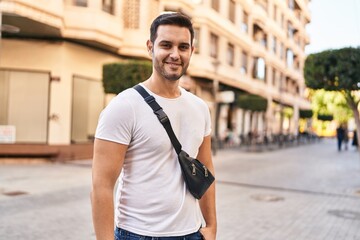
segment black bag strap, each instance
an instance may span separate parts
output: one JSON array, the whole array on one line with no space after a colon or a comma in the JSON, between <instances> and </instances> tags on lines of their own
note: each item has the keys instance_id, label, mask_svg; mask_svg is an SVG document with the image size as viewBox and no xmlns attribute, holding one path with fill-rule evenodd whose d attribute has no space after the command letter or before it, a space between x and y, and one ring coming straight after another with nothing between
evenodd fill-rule
<instances>
[{"instance_id":1,"label":"black bag strap","mask_svg":"<svg viewBox=\"0 0 360 240\"><path fill-rule=\"evenodd\" d=\"M160 122L164 127L169 137L174 148L178 155L181 151L182 147L175 134L173 130L169 119L165 112L163 110L161 106L156 102L155 98L146 91L142 86L138 84L138 85L134 86L134 89L139 92L146 102L153 110L154 113L157 117Z\"/></svg>"}]
</instances>

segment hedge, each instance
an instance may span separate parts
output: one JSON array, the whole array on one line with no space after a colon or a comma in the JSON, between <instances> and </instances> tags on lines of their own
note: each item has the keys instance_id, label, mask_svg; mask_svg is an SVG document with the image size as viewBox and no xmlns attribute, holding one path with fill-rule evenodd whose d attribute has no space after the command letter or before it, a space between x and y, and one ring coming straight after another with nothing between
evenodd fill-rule
<instances>
[{"instance_id":1,"label":"hedge","mask_svg":"<svg viewBox=\"0 0 360 240\"><path fill-rule=\"evenodd\" d=\"M333 119L333 115L322 114L318 114L317 118L318 120L327 121L332 121Z\"/></svg>"},{"instance_id":2,"label":"hedge","mask_svg":"<svg viewBox=\"0 0 360 240\"><path fill-rule=\"evenodd\" d=\"M128 88L130 88L139 83L149 78L152 72L152 63L149 61L132 60L132 61L123 62L107 64L103 65L103 84L105 93L112 93L116 94Z\"/></svg>"},{"instance_id":3,"label":"hedge","mask_svg":"<svg viewBox=\"0 0 360 240\"><path fill-rule=\"evenodd\" d=\"M313 111L311 110L300 110L299 113L299 117L304 119L311 118L312 118L313 114Z\"/></svg>"},{"instance_id":4,"label":"hedge","mask_svg":"<svg viewBox=\"0 0 360 240\"><path fill-rule=\"evenodd\" d=\"M241 94L243 95L239 95L236 102L236 105L241 108L246 110L257 111L266 111L267 107L267 100L257 95L249 94Z\"/></svg>"}]
</instances>

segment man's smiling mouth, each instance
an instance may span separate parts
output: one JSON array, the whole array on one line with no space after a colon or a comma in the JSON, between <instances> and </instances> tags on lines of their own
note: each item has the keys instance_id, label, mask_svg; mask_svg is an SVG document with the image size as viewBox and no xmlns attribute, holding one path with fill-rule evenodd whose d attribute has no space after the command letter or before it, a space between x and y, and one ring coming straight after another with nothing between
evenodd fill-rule
<instances>
[{"instance_id":1,"label":"man's smiling mouth","mask_svg":"<svg viewBox=\"0 0 360 240\"><path fill-rule=\"evenodd\" d=\"M181 63L169 62L165 62L165 64L167 64L171 66L176 67L182 66L182 64Z\"/></svg>"}]
</instances>

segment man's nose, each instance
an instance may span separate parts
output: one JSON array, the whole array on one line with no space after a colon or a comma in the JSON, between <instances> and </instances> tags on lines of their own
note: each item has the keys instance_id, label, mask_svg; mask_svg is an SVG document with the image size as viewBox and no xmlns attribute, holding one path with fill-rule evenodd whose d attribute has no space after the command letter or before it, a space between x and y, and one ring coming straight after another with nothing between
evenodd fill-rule
<instances>
[{"instance_id":1,"label":"man's nose","mask_svg":"<svg viewBox=\"0 0 360 240\"><path fill-rule=\"evenodd\" d=\"M174 47L171 49L171 51L170 55L171 59L177 60L179 57L179 52L178 48Z\"/></svg>"}]
</instances>

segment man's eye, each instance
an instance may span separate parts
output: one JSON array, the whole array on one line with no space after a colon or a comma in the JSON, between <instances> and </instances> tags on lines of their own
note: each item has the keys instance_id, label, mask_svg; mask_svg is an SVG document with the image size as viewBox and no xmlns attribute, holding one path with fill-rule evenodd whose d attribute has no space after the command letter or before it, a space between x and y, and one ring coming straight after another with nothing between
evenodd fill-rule
<instances>
[{"instance_id":1,"label":"man's eye","mask_svg":"<svg viewBox=\"0 0 360 240\"><path fill-rule=\"evenodd\" d=\"M180 46L181 51L182 50L186 50L189 49L189 46L185 45L184 46Z\"/></svg>"},{"instance_id":2,"label":"man's eye","mask_svg":"<svg viewBox=\"0 0 360 240\"><path fill-rule=\"evenodd\" d=\"M164 48L170 48L172 46L169 44L162 44L161 46Z\"/></svg>"}]
</instances>

